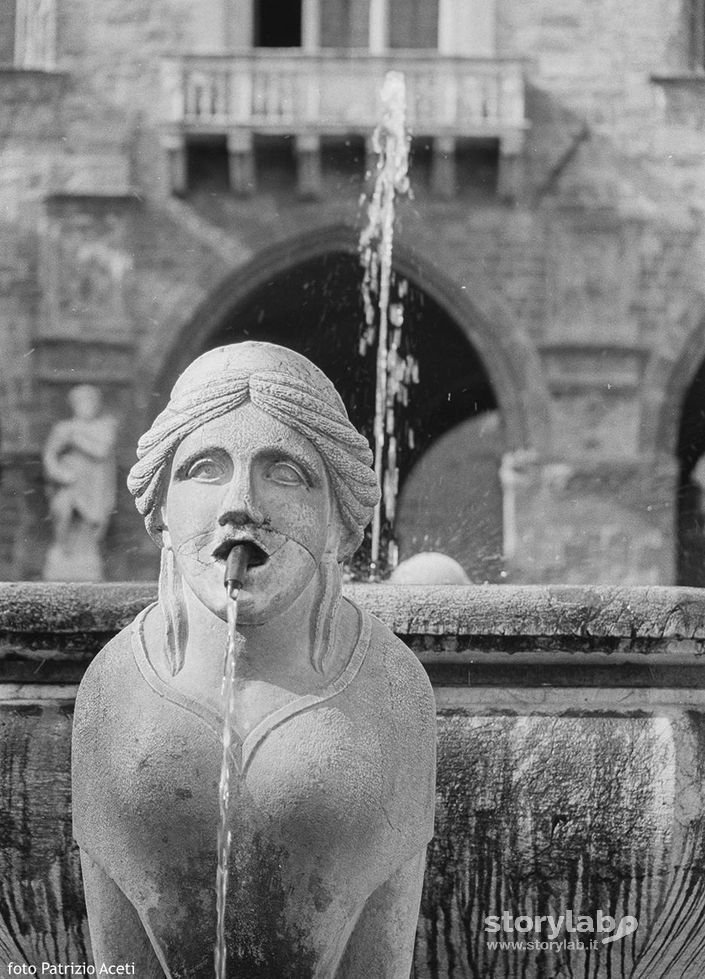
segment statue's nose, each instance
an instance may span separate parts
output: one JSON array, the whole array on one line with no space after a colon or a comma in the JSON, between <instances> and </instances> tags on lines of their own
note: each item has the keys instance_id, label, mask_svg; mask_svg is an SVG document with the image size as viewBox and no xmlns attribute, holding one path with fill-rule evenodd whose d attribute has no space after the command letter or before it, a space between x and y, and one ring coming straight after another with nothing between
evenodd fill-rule
<instances>
[{"instance_id":1,"label":"statue's nose","mask_svg":"<svg viewBox=\"0 0 705 979\"><path fill-rule=\"evenodd\" d=\"M221 510L218 521L221 526L225 526L229 524L240 526L250 523L257 524L263 523L264 516L256 502L252 484L251 474L245 470L234 474L224 493L221 504Z\"/></svg>"}]
</instances>

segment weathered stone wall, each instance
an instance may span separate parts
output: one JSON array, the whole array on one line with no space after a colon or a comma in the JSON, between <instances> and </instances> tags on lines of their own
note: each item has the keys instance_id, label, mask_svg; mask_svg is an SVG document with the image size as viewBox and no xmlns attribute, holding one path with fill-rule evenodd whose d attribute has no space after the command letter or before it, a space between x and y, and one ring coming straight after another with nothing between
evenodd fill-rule
<instances>
[{"instance_id":1,"label":"weathered stone wall","mask_svg":"<svg viewBox=\"0 0 705 979\"><path fill-rule=\"evenodd\" d=\"M415 977L429 979L498 975L506 979L589 974L600 979L645 975L699 979L705 969L703 924L705 907L702 768L705 763L705 605L699 589L353 586L347 594L382 619L409 644L427 668L436 692L439 724L436 835L430 847L417 940ZM90 955L76 847L72 841L69 752L73 698L82 673L96 651L154 597L154 585L73 586L13 584L0 586L0 725L3 730L0 805L0 969L12 961L29 965L85 963ZM487 945L495 939L549 941L546 922L535 932L490 932L485 919L507 913L512 917L563 916L556 947L504 950ZM598 910L616 920L632 915L639 923L631 935L613 943L602 943L609 934L566 929L566 912L596 918Z\"/></svg>"},{"instance_id":2,"label":"weathered stone wall","mask_svg":"<svg viewBox=\"0 0 705 979\"><path fill-rule=\"evenodd\" d=\"M423 151L412 174L416 198L400 208L396 238L419 287L438 294L487 367L509 434L507 451L530 451L537 473L564 466L576 473L570 505L542 510L529 492L518 520L543 541L540 554L520 529L506 567L513 580L614 580L614 540L629 540L625 581L674 581L678 419L689 381L705 355L703 286L705 185L701 164L705 141L699 82L686 76L688 44L681 1L497 0L497 54L526 58L528 137L522 164L525 188L514 206L503 205L487 182L477 185L460 166L458 198L447 203L432 198ZM204 19L187 0L95 3L69 0L59 3L57 73L0 71L0 425L3 459L17 471L3 477L4 507L20 515L0 530L1 575L38 577L46 539L46 500L36 477L40 446L53 419L66 412L65 393L74 380L92 380L103 386L109 406L123 416L119 463L127 470L136 435L165 397L166 367L186 342L196 351L207 344L216 297L239 272L247 274L278 244L295 265L303 238L343 227L351 250L359 229L361 179L324 167L323 199L309 204L296 198L292 172L264 182L253 200L236 199L222 188L205 187L181 201L169 196L167 157L161 145L160 54L218 47L216 17ZM123 490L107 565L110 577L152 574L155 568ZM654 467L659 474L648 483L654 498L646 502L640 474ZM614 470L612 477L593 493L603 472ZM588 522L604 531L586 533Z\"/></svg>"}]
</instances>

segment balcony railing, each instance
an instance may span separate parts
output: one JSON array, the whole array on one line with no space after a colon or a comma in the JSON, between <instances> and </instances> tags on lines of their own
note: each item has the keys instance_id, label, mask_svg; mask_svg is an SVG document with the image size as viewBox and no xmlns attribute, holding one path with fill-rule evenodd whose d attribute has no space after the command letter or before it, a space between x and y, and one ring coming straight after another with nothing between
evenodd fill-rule
<instances>
[{"instance_id":1,"label":"balcony railing","mask_svg":"<svg viewBox=\"0 0 705 979\"><path fill-rule=\"evenodd\" d=\"M258 51L234 55L169 57L163 60L164 117L169 124L186 131L221 132L244 128L265 134L308 132L323 134L371 132L380 117L380 91L386 70L402 70L406 77L408 126L417 135L487 136L500 137L520 134L525 127L522 63L515 61L445 57L437 54L397 52L376 56L365 53Z\"/></svg>"}]
</instances>

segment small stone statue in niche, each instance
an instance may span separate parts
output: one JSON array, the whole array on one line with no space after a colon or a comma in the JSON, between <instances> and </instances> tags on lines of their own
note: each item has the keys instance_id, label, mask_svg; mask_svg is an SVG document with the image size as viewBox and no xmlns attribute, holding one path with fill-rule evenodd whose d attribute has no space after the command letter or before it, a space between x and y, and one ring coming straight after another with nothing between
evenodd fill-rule
<instances>
[{"instance_id":1,"label":"small stone statue in niche","mask_svg":"<svg viewBox=\"0 0 705 979\"><path fill-rule=\"evenodd\" d=\"M54 540L47 553L43 574L44 580L83 581L103 581L103 568L100 546L116 503L116 450L117 420L111 415L103 412L101 395L98 389L90 385L79 385L70 390L68 398L74 417L56 423L50 433L42 456L50 497L50 512L53 524Z\"/></svg>"},{"instance_id":2,"label":"small stone statue in niche","mask_svg":"<svg viewBox=\"0 0 705 979\"><path fill-rule=\"evenodd\" d=\"M228 974L239 979L409 979L427 844L432 836L435 768L435 704L429 683L417 659L383 624L341 596L341 565L358 547L379 495L369 446L348 421L342 402L328 379L304 357L276 345L248 342L215 349L198 358L177 381L168 406L141 440L128 483L150 534L162 549L158 600L107 646L88 669L77 698L73 747L74 831L81 853L92 946L97 963L135 962L139 976L202 979L212 976L216 929L216 838L223 710L220 691L227 632L223 558L233 543L247 541L259 558L248 567L238 601L239 647L236 660L235 777L229 811L232 842L226 924Z\"/></svg>"}]
</instances>

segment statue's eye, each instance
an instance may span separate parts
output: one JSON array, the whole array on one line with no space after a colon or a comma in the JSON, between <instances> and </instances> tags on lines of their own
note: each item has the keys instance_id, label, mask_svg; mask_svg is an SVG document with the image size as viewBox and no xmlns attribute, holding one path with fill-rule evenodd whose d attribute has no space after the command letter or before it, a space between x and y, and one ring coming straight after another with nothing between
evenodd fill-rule
<instances>
[{"instance_id":1,"label":"statue's eye","mask_svg":"<svg viewBox=\"0 0 705 979\"><path fill-rule=\"evenodd\" d=\"M186 478L204 482L216 482L224 475L224 471L222 463L212 457L208 456L193 461L188 467L186 474Z\"/></svg>"},{"instance_id":2,"label":"statue's eye","mask_svg":"<svg viewBox=\"0 0 705 979\"><path fill-rule=\"evenodd\" d=\"M290 462L278 461L271 464L267 470L266 477L270 480L279 484L288 486L307 485L307 480L301 469L296 465Z\"/></svg>"}]
</instances>

